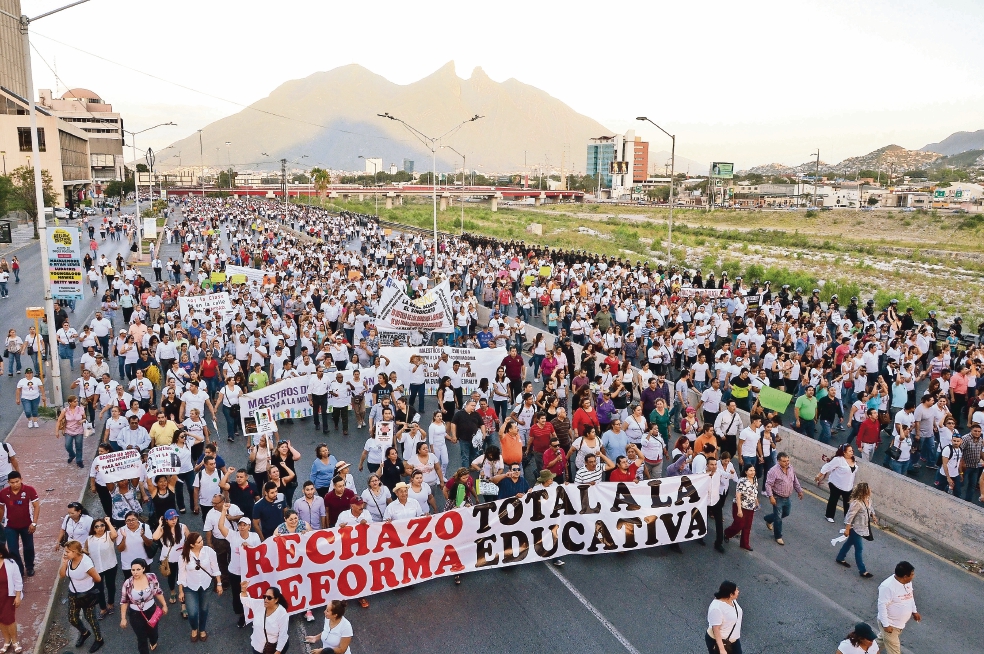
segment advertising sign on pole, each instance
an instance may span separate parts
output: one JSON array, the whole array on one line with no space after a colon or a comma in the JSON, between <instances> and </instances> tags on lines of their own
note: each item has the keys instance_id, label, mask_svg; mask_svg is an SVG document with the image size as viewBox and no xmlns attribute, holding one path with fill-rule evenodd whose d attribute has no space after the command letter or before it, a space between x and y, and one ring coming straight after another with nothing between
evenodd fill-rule
<instances>
[{"instance_id":1,"label":"advertising sign on pole","mask_svg":"<svg viewBox=\"0 0 984 654\"><path fill-rule=\"evenodd\" d=\"M78 300L84 299L83 290L83 269L80 251L80 238L78 229L72 228L56 227L45 229L47 236L51 291L51 296L55 299Z\"/></svg>"},{"instance_id":2,"label":"advertising sign on pole","mask_svg":"<svg viewBox=\"0 0 984 654\"><path fill-rule=\"evenodd\" d=\"M731 179L734 175L734 163L718 162L712 162L710 177Z\"/></svg>"}]
</instances>

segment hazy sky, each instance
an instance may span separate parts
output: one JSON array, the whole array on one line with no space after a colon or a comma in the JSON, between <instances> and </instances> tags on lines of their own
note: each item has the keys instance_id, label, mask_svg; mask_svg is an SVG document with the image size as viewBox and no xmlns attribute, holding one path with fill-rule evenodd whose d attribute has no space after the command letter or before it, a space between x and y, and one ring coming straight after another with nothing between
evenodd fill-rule
<instances>
[{"instance_id":1,"label":"hazy sky","mask_svg":"<svg viewBox=\"0 0 984 654\"><path fill-rule=\"evenodd\" d=\"M634 116L646 114L678 137L678 154L699 161L732 160L742 167L771 162L802 163L819 147L823 160L833 162L892 143L916 149L956 131L984 129L984 0L869 0L862 2L840 0L654 1L608 5L594 1L466 3L443 4L437 13L424 4L378 0L372 3L298 0L277 3L248 0L94 0L33 24L35 87L55 89L54 66L64 87L90 87L122 113L128 130L174 120L178 127L161 127L138 138L138 148L161 147L264 96L285 81L355 62L399 84L413 83L453 59L462 78L479 64L494 81L514 78L540 88L616 131L635 126ZM66 0L22 0L22 11L32 16L65 4ZM670 149L662 134L641 128L655 150Z\"/></svg>"}]
</instances>

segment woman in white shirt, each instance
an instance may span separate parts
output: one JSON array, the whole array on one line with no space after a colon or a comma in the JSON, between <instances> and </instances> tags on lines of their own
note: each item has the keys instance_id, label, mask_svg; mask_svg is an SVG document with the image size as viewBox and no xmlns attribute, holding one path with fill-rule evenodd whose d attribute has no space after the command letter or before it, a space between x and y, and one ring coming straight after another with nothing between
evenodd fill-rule
<instances>
[{"instance_id":1,"label":"woman in white shirt","mask_svg":"<svg viewBox=\"0 0 984 654\"><path fill-rule=\"evenodd\" d=\"M897 424L897 431L894 437L893 446L899 448L900 454L897 460L889 458L889 465L891 469L897 473L904 475L907 473L911 460L911 452L913 444L910 434L910 427L905 425Z\"/></svg>"},{"instance_id":2,"label":"woman in white shirt","mask_svg":"<svg viewBox=\"0 0 984 654\"><path fill-rule=\"evenodd\" d=\"M415 469L411 476L411 482L408 491L409 497L416 500L425 514L429 514L432 508L435 514L438 510L431 486L424 481L425 477L424 472L419 469Z\"/></svg>"},{"instance_id":3,"label":"woman in white shirt","mask_svg":"<svg viewBox=\"0 0 984 654\"><path fill-rule=\"evenodd\" d=\"M835 654L875 654L879 651L879 647L876 642L876 635L871 626L864 622L860 622L855 625L853 630L838 646Z\"/></svg>"},{"instance_id":4,"label":"woman in white shirt","mask_svg":"<svg viewBox=\"0 0 984 654\"><path fill-rule=\"evenodd\" d=\"M383 484L377 474L372 474L368 476L367 487L361 495L366 504L366 508L372 516L374 521L379 522L383 521L383 517L388 503L392 500L392 494L388 487Z\"/></svg>"},{"instance_id":5,"label":"woman in white shirt","mask_svg":"<svg viewBox=\"0 0 984 654\"><path fill-rule=\"evenodd\" d=\"M707 616L708 628L705 633L705 642L709 654L727 654L727 652L741 652L740 641L743 612L737 601L739 590L736 584L730 581L723 581L715 595L709 607ZM725 643L734 644L727 649Z\"/></svg>"},{"instance_id":6,"label":"woman in white shirt","mask_svg":"<svg viewBox=\"0 0 984 654\"><path fill-rule=\"evenodd\" d=\"M441 471L442 477L445 477L449 460L447 446L448 436L447 427L443 420L443 414L439 411L435 411L432 418L432 422L428 427L428 433L427 440L432 455L436 457Z\"/></svg>"},{"instance_id":7,"label":"woman in white shirt","mask_svg":"<svg viewBox=\"0 0 984 654\"><path fill-rule=\"evenodd\" d=\"M196 643L199 639L206 642L208 635L206 631L209 609L209 593L213 578L216 582L216 594L221 597L223 590L216 553L212 548L204 545L204 541L199 533L193 532L187 536L178 565L178 596L180 601L188 606L188 619L191 630L191 641Z\"/></svg>"},{"instance_id":8,"label":"woman in white shirt","mask_svg":"<svg viewBox=\"0 0 984 654\"><path fill-rule=\"evenodd\" d=\"M108 520L101 518L95 518L92 523L88 537L84 540L84 550L92 561L95 569L102 579L97 585L100 591L99 605L101 610L99 617L101 619L110 614L114 608L113 600L116 595L117 561L115 543L117 533Z\"/></svg>"},{"instance_id":9,"label":"woman in white shirt","mask_svg":"<svg viewBox=\"0 0 984 654\"><path fill-rule=\"evenodd\" d=\"M347 606L347 602L343 600L333 600L325 607L325 623L322 634L304 637L306 642L312 644L316 643L320 640L323 648L314 648L310 650L311 654L351 654L350 646L353 636L353 630L351 624L344 616Z\"/></svg>"},{"instance_id":10,"label":"woman in white shirt","mask_svg":"<svg viewBox=\"0 0 984 654\"><path fill-rule=\"evenodd\" d=\"M839 447L834 456L823 466L814 481L819 485L824 477L828 475L828 483L830 494L826 509L826 518L828 522L833 523L838 499L843 501L845 514L847 512L851 493L853 491L857 466L853 449L850 445L844 444Z\"/></svg>"},{"instance_id":11,"label":"woman in white shirt","mask_svg":"<svg viewBox=\"0 0 984 654\"><path fill-rule=\"evenodd\" d=\"M95 642L90 648L90 652L94 652L102 647L103 641L99 624L95 614L95 608L99 591L94 588L102 579L96 570L90 557L84 554L82 544L77 541L70 541L65 547L59 572L59 578L68 578L69 596L68 612L70 624L80 633L75 646L80 648L91 634L95 634ZM83 613L91 631L87 630L79 615Z\"/></svg>"},{"instance_id":12,"label":"woman in white shirt","mask_svg":"<svg viewBox=\"0 0 984 654\"><path fill-rule=\"evenodd\" d=\"M240 597L243 605L251 610L253 617L253 629L250 642L255 654L264 654L267 643L275 644L275 654L282 654L287 645L289 633L289 617L285 607L287 603L278 587L272 586L265 590L261 599L256 599L249 596L248 591L248 582L242 580Z\"/></svg>"}]
</instances>

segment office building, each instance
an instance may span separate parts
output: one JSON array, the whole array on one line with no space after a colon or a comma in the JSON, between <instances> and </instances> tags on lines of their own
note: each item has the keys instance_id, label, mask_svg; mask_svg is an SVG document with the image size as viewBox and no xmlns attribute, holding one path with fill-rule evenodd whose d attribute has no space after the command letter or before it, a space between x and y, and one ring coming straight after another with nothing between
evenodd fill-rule
<instances>
[{"instance_id":1,"label":"office building","mask_svg":"<svg viewBox=\"0 0 984 654\"><path fill-rule=\"evenodd\" d=\"M590 139L587 146L587 152L586 175L597 180L596 186L602 189L610 189L612 185L611 164L615 158L615 137L604 136Z\"/></svg>"},{"instance_id":2,"label":"office building","mask_svg":"<svg viewBox=\"0 0 984 654\"><path fill-rule=\"evenodd\" d=\"M123 179L124 158L123 153L123 124L119 113L113 112L113 107L87 88L75 88L68 91L59 98L53 98L51 90L43 89L39 91L39 104L55 116L76 126L88 135L90 155L91 178L98 182Z\"/></svg>"},{"instance_id":3,"label":"office building","mask_svg":"<svg viewBox=\"0 0 984 654\"><path fill-rule=\"evenodd\" d=\"M606 136L590 139L587 146L587 159L586 174L600 181L600 195L616 199L622 195L631 193L631 186L644 182L647 178L649 144L635 135L634 130L630 130L623 135Z\"/></svg>"},{"instance_id":4,"label":"office building","mask_svg":"<svg viewBox=\"0 0 984 654\"><path fill-rule=\"evenodd\" d=\"M18 22L7 16L0 15L0 85L10 90L20 97L25 98L31 95L26 87L26 73L23 41ZM20 0L0 0L0 9L15 16L22 16Z\"/></svg>"},{"instance_id":5,"label":"office building","mask_svg":"<svg viewBox=\"0 0 984 654\"><path fill-rule=\"evenodd\" d=\"M403 171L410 174L414 174L414 160L404 159L403 162Z\"/></svg>"},{"instance_id":6,"label":"office building","mask_svg":"<svg viewBox=\"0 0 984 654\"><path fill-rule=\"evenodd\" d=\"M383 160L380 158L365 158L365 173L371 175L380 172L384 172L383 164Z\"/></svg>"},{"instance_id":7,"label":"office building","mask_svg":"<svg viewBox=\"0 0 984 654\"><path fill-rule=\"evenodd\" d=\"M37 105L38 140L42 169L48 171L51 176L56 197L55 206L73 206L88 195L92 181L89 144L89 135L78 127L55 116L43 107ZM18 167L32 165L32 144L28 101L6 88L0 87L0 151L4 151L4 162L8 173Z\"/></svg>"}]
</instances>

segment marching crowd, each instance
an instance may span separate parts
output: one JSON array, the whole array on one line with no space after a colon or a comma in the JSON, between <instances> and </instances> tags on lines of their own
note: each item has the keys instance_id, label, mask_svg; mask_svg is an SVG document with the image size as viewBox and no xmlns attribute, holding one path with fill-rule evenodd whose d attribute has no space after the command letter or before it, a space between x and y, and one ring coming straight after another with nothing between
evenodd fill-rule
<instances>
[{"instance_id":1,"label":"marching crowd","mask_svg":"<svg viewBox=\"0 0 984 654\"><path fill-rule=\"evenodd\" d=\"M85 433L99 434L98 453L172 445L181 464L178 475L110 481L90 462L90 485L104 516L95 518L81 505L71 505L62 521L63 577L69 578L69 616L81 647L91 636L93 653L105 642L99 622L119 608L120 626L133 629L140 654L156 649L160 622L174 606L188 623L191 642L208 641L209 607L227 591L242 628L252 613L251 647L262 654L284 653L288 646L286 602L274 586L258 599L248 595L236 551L270 537L363 522L402 519L527 492L538 485L639 480L704 472L711 476L708 502L719 553L733 537L749 552L756 513L776 543L784 546L783 523L803 489L781 443L784 423L812 438L843 443L816 476L831 488L825 519L835 522L837 503L844 504L843 545L833 560L845 567L852 547L859 575L870 578L861 553L878 519L869 487L854 481L858 458L871 461L879 444L889 444L882 463L898 472L938 466L937 487L971 502L983 494L980 424L984 424L984 384L978 389L984 349L962 346L959 317L945 342L938 342L935 315L919 322L911 310L848 303L762 282L660 267L473 236L440 239L436 256L424 234L390 232L369 216L268 203L187 199L166 237L182 255L152 261L153 280L123 261L91 260L90 289L103 298L93 320L78 332L61 306L56 315L59 359L80 370L56 425L71 464L82 467ZM337 460L326 441L305 453L275 432L243 434L239 398L281 380L308 374L312 427L343 438L353 431L368 435L359 462ZM397 282L413 298L445 279L453 290L454 332L446 334L381 334L372 322L384 284ZM7 529L1 574L16 591L21 574L33 574L33 529L38 519L37 493L19 478L15 453L6 445L0 456ZM918 621L912 591L913 567L904 561L879 588L878 631L859 623L837 650L846 653L899 650L899 634L911 617ZM433 366L408 354L409 377L400 380L380 351L382 343L420 345L427 341L475 348L502 347L503 357L494 376L466 388L461 363L443 359ZM707 651L741 653L741 612L736 584L723 583L708 611ZM23 341L11 329L6 350L33 358L16 390L28 420L36 426L41 387L33 373L45 344L33 331ZM326 606L324 630L308 641L343 654L354 636L343 601ZM232 312L181 311L179 298L229 291ZM794 397L792 419L763 405L759 397L766 386ZM16 633L7 635L20 594L12 592L10 612L0 597L0 628L15 653ZM231 264L262 271L242 284L221 274ZM425 416L424 384L437 376L437 409ZM352 468L369 473L365 489L358 489ZM306 482L298 476L305 456L313 458ZM725 530L723 513L730 497L732 521ZM191 530L189 512L201 518L201 530ZM393 435L391 448L379 445L380 433Z\"/></svg>"}]
</instances>

